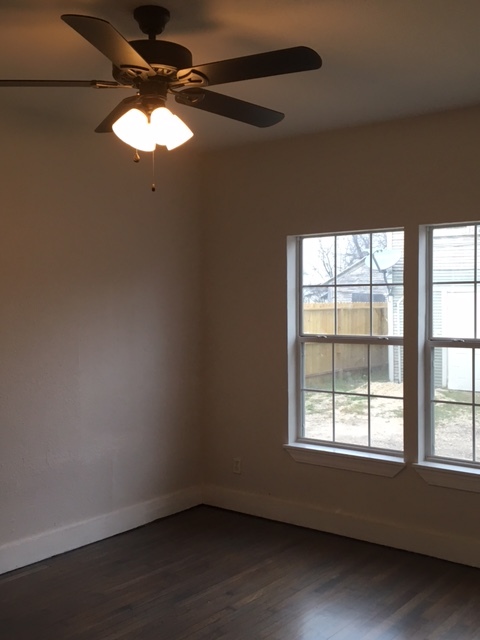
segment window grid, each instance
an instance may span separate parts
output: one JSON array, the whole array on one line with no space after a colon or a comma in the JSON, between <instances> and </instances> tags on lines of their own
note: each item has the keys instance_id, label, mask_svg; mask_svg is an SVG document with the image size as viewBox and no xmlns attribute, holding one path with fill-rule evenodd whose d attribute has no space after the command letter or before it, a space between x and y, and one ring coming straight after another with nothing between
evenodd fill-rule
<instances>
[{"instance_id":1,"label":"window grid","mask_svg":"<svg viewBox=\"0 0 480 640\"><path fill-rule=\"evenodd\" d=\"M480 353L480 344L478 326L478 288L480 283L478 276L478 242L479 224L458 225L432 226L427 228L427 284L428 290L427 321L428 333L426 343L427 369L427 387L430 399L428 404L425 435L426 459L431 461L444 462L461 466L479 468L480 462L477 447L476 421L477 409L476 353ZM473 285L472 293L473 297L473 337L461 337L457 335L436 336L434 301L434 285L452 286ZM435 254L434 239L435 229L449 229L456 230L473 228L473 279L457 278L444 278L438 280L434 278ZM435 354L440 354L442 361L442 385L443 383L443 359L455 350L470 350L471 368L470 382L471 384L470 401L464 401L457 399L442 400L436 397L436 377L438 377L438 359ZM453 446L448 453L444 451L443 455L436 452L440 428L436 420L436 408L442 406L447 410L453 407L468 407L471 411L471 421L470 428L471 444L469 457L459 455L460 449ZM439 322L443 321L443 309L441 309Z\"/></svg>"},{"instance_id":2,"label":"window grid","mask_svg":"<svg viewBox=\"0 0 480 640\"><path fill-rule=\"evenodd\" d=\"M340 334L339 290L348 286L339 283L339 238L351 236L356 234L333 234L328 237L334 237L333 248L333 276L325 283L317 282L305 284L303 276L304 253L303 238L297 238L298 288L300 292L298 308L298 326L300 330L298 337L299 355L298 384L301 394L297 435L297 441L320 443L332 446L339 446L343 448L391 454L398 454L403 448L372 447L372 398L403 401L403 396L390 396L379 393L373 396L371 384L372 370L371 347L377 345L392 347L403 347L403 336L395 335L374 335L374 287L389 286L384 273L385 283L373 282L373 233L401 232L403 238L403 230L393 229L384 231L363 233L369 240L369 280L363 281L361 286L368 291L369 308L368 313L368 334L354 335ZM366 347L366 360L365 365L367 373L366 391L345 391L338 387L336 371L337 360L335 347L340 345L360 345ZM337 434L338 399L343 397L354 399L364 398L366 402L366 444L345 442ZM333 290L333 333L308 333L305 324L304 303L306 299L305 292L308 288L319 288L323 285L325 291ZM331 390L311 388L306 382L306 345L317 344L331 344ZM319 437L310 437L306 430L307 416L307 398L311 399L314 394L318 397L328 397L331 401L331 439ZM403 287L403 276L393 284Z\"/></svg>"}]
</instances>

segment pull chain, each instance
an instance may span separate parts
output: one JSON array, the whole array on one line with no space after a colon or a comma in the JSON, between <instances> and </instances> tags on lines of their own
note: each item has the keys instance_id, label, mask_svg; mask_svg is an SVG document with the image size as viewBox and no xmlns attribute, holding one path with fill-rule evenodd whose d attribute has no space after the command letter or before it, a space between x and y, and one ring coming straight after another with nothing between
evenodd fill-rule
<instances>
[{"instance_id":1,"label":"pull chain","mask_svg":"<svg viewBox=\"0 0 480 640\"><path fill-rule=\"evenodd\" d=\"M151 189L153 193L154 192L156 191L155 180L155 148L152 152L152 185Z\"/></svg>"},{"instance_id":2,"label":"pull chain","mask_svg":"<svg viewBox=\"0 0 480 640\"><path fill-rule=\"evenodd\" d=\"M152 183L151 188L152 192L156 192L155 177L155 149L152 153ZM136 163L140 162L140 156L138 152L138 150L135 150L133 161Z\"/></svg>"}]
</instances>

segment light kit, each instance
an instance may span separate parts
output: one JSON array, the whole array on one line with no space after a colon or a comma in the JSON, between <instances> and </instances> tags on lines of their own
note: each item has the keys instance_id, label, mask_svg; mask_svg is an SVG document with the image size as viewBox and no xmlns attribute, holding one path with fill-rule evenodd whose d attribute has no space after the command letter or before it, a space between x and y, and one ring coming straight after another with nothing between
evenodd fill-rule
<instances>
[{"instance_id":1,"label":"light kit","mask_svg":"<svg viewBox=\"0 0 480 640\"><path fill-rule=\"evenodd\" d=\"M157 145L164 146L169 150L176 148L190 139L194 134L181 119L164 106L159 106L149 114L138 108L132 108L119 118L112 126L112 130L122 141L138 150L147 152L154 151Z\"/></svg>"}]
</instances>

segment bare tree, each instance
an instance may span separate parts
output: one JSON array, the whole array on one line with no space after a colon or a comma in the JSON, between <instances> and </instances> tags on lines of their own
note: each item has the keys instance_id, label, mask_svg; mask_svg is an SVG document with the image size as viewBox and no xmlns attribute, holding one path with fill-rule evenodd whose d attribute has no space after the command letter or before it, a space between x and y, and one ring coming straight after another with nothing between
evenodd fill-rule
<instances>
[{"instance_id":1,"label":"bare tree","mask_svg":"<svg viewBox=\"0 0 480 640\"><path fill-rule=\"evenodd\" d=\"M305 290L305 300L312 302L323 300L325 287L346 270L357 263L360 264L373 251L378 251L385 248L387 243L386 233L360 233L332 236L320 236L303 239L303 283L313 288Z\"/></svg>"}]
</instances>

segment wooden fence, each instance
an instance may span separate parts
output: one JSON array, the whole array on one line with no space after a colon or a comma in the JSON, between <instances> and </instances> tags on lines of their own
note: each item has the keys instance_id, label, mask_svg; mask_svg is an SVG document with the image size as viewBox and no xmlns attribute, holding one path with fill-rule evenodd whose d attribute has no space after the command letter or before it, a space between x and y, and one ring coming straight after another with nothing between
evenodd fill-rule
<instances>
[{"instance_id":1,"label":"wooden fence","mask_svg":"<svg viewBox=\"0 0 480 640\"><path fill-rule=\"evenodd\" d=\"M320 335L326 334L331 335L335 333L335 311L337 315L337 335L370 335L370 303L338 303L335 309L334 303L304 303L303 322L304 333ZM367 365L365 345L347 344L343 344L335 346L335 368L337 372L351 372L365 370ZM305 375L306 379L330 373L332 365L329 346L316 343L307 343L305 347ZM372 335L388 335L387 302L382 302L372 303ZM377 369L388 366L388 348L374 345L371 349L370 358L370 366Z\"/></svg>"}]
</instances>

